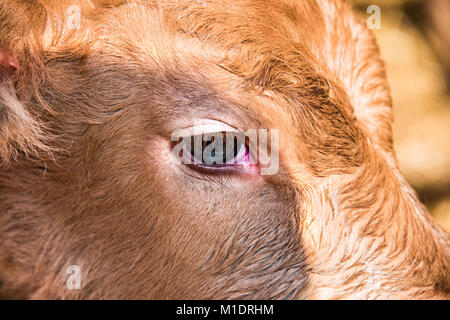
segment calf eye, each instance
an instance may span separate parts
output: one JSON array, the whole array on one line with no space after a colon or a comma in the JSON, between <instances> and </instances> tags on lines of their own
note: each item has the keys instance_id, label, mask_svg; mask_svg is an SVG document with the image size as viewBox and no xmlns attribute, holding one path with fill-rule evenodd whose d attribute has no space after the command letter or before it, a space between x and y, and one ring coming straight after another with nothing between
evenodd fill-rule
<instances>
[{"instance_id":1,"label":"calf eye","mask_svg":"<svg viewBox=\"0 0 450 320\"><path fill-rule=\"evenodd\" d=\"M246 143L245 138L226 132L216 132L216 133L191 136L189 149L187 148L189 159L193 164L212 167L218 167L244 165L249 163L250 154Z\"/></svg>"},{"instance_id":2,"label":"calf eye","mask_svg":"<svg viewBox=\"0 0 450 320\"><path fill-rule=\"evenodd\" d=\"M186 166L190 169L205 174L232 174L256 176L259 174L257 159L258 154L256 146L256 138L226 124L215 120L199 120L195 126L178 129L171 134L172 148L172 153L182 165Z\"/></svg>"}]
</instances>

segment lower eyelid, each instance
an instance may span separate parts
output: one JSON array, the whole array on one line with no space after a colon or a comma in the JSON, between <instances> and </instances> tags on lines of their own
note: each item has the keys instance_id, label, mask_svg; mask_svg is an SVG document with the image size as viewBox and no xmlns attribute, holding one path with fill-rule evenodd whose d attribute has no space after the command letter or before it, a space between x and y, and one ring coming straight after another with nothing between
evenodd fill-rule
<instances>
[{"instance_id":1,"label":"lower eyelid","mask_svg":"<svg viewBox=\"0 0 450 320\"><path fill-rule=\"evenodd\" d=\"M229 165L213 166L203 165L187 164L186 166L190 169L197 172L207 175L242 175L247 173L243 167L239 165Z\"/></svg>"}]
</instances>

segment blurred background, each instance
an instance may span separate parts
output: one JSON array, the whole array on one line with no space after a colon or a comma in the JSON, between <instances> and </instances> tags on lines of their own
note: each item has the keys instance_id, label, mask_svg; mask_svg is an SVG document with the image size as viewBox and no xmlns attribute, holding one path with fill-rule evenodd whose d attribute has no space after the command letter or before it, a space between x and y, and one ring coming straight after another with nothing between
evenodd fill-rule
<instances>
[{"instance_id":1,"label":"blurred background","mask_svg":"<svg viewBox=\"0 0 450 320\"><path fill-rule=\"evenodd\" d=\"M373 29L381 48L381 52L386 64L388 77L392 90L394 105L394 143L401 169L406 178L418 193L423 203L427 206L434 217L450 233L450 0L351 0L361 15L367 19L374 14L374 11L366 12L370 5L377 5L380 9L380 29Z\"/></svg>"}]
</instances>

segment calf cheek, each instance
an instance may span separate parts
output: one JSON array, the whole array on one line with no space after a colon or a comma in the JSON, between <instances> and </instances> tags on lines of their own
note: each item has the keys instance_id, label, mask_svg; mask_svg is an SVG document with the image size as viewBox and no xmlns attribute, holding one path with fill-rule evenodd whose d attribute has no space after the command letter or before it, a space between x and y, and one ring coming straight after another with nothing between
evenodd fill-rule
<instances>
[{"instance_id":1,"label":"calf cheek","mask_svg":"<svg viewBox=\"0 0 450 320\"><path fill-rule=\"evenodd\" d=\"M307 268L295 217L297 197L295 191L287 185L272 185L266 184L255 187L245 186L222 185L216 182L196 182L195 186L185 181L185 177L168 176L174 186L187 186L183 188L168 188L167 183L160 186L165 199L172 199L168 203L168 211L174 216L168 221L172 226L166 237L165 247L172 263L170 268L177 271L174 279L185 297L198 298L259 298L264 299L296 296L301 293L307 280ZM272 287L270 283L282 284ZM165 181L157 178L156 181Z\"/></svg>"}]
</instances>

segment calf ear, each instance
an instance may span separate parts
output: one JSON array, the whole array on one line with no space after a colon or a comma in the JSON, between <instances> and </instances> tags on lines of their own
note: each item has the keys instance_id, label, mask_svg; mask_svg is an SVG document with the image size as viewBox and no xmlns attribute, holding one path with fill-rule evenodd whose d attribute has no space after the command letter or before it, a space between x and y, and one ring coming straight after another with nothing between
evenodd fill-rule
<instances>
[{"instance_id":1,"label":"calf ear","mask_svg":"<svg viewBox=\"0 0 450 320\"><path fill-rule=\"evenodd\" d=\"M393 154L393 134L392 127L393 119L391 95L384 66L376 40L372 32L368 29L366 21L359 17L351 8L348 2L333 0L318 2L324 6L323 11L332 13L326 15L328 36L324 37L329 43L325 46L329 49L329 56L333 56L330 69L338 67L335 72L349 94L351 103L360 126L364 128L372 142L388 153ZM330 11L330 7L334 7L336 11ZM331 14L337 11L341 14Z\"/></svg>"},{"instance_id":2,"label":"calf ear","mask_svg":"<svg viewBox=\"0 0 450 320\"><path fill-rule=\"evenodd\" d=\"M21 152L30 154L40 150L46 149L42 138L43 136L41 127L36 120L31 115L24 104L18 98L16 93L14 80L18 73L19 66L16 58L10 49L0 48L0 164L6 164Z\"/></svg>"},{"instance_id":3,"label":"calf ear","mask_svg":"<svg viewBox=\"0 0 450 320\"><path fill-rule=\"evenodd\" d=\"M0 48L0 79L3 81L7 80L9 76L10 77L14 74L18 67L18 64L16 58L13 53L9 50Z\"/></svg>"},{"instance_id":4,"label":"calf ear","mask_svg":"<svg viewBox=\"0 0 450 320\"><path fill-rule=\"evenodd\" d=\"M1 0L0 5L0 165L7 164L19 154L24 153L29 155L41 153L40 151L48 149L45 145L43 137L42 127L34 115L29 109L29 103L20 100L18 96L17 89L26 78L26 71L22 67L27 64L24 54L29 48L25 51L27 34L26 28L32 29L33 25L33 18L27 19L29 12L28 8L19 6L20 1Z\"/></svg>"},{"instance_id":5,"label":"calf ear","mask_svg":"<svg viewBox=\"0 0 450 320\"><path fill-rule=\"evenodd\" d=\"M295 1L298 11L303 13L299 29L308 34L305 45L311 45L311 51L317 56L317 60L324 64L323 68L332 79L337 81L348 95L357 123L366 133L371 142L390 154L393 154L392 127L393 120L391 96L384 65L374 36L367 26L366 21L358 16L352 8L349 1L335 0L325 0L321 1ZM313 28L317 14L314 10L319 10L323 15L323 26ZM306 7L312 13L306 13ZM318 51L317 48L324 48ZM317 5L318 9L313 8Z\"/></svg>"}]
</instances>

